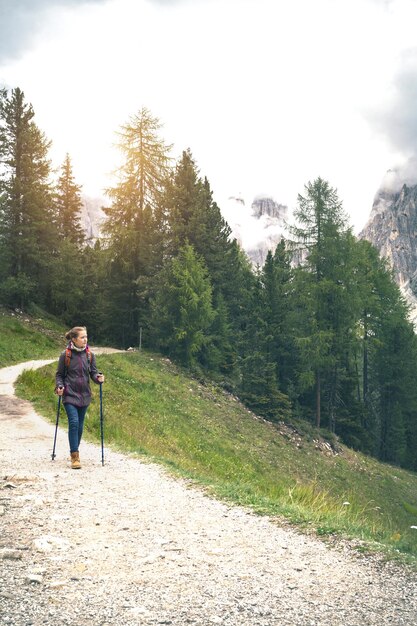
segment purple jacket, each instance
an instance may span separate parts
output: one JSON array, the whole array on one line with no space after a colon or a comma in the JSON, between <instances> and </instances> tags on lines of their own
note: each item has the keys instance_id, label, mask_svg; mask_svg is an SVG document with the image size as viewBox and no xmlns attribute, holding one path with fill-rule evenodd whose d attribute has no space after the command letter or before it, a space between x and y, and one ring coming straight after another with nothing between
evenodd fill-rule
<instances>
[{"instance_id":1,"label":"purple jacket","mask_svg":"<svg viewBox=\"0 0 417 626\"><path fill-rule=\"evenodd\" d=\"M90 405L91 399L90 378L98 384L97 377L99 373L97 369L95 355L91 351L91 364L89 364L87 355L85 350L81 351L72 350L70 365L66 369L65 362L66 351L64 351L60 354L56 376L56 386L64 386L63 402L79 407Z\"/></svg>"}]
</instances>

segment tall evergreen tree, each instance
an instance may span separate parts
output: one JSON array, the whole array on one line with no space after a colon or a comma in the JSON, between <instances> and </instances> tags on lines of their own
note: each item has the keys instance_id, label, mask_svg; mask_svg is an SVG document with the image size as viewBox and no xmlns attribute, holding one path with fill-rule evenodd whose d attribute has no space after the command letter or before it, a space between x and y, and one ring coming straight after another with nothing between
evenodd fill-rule
<instances>
[{"instance_id":1,"label":"tall evergreen tree","mask_svg":"<svg viewBox=\"0 0 417 626\"><path fill-rule=\"evenodd\" d=\"M136 234L136 239L140 239L141 230L146 211L155 212L169 172L171 160L169 154L171 147L164 142L158 135L162 125L157 118L151 115L148 109L142 108L139 113L131 117L127 124L123 125L118 133L118 146L124 161L117 171L118 181L115 186L107 189L106 193L112 201L112 206L106 209L107 219L106 227L113 239L125 239L127 229L133 229Z\"/></svg>"},{"instance_id":2,"label":"tall evergreen tree","mask_svg":"<svg viewBox=\"0 0 417 626\"><path fill-rule=\"evenodd\" d=\"M167 264L158 277L156 294L153 301L152 312L153 325L158 341L159 347L171 356L188 366L196 362L199 353L207 342L209 329L215 315L212 305L212 289L206 267L203 260L197 256L191 245L187 244L180 250L178 256L171 259Z\"/></svg>"},{"instance_id":3,"label":"tall evergreen tree","mask_svg":"<svg viewBox=\"0 0 417 626\"><path fill-rule=\"evenodd\" d=\"M61 237L75 244L80 245L85 241L85 234L81 222L82 199L81 196L81 186L76 183L73 173L71 160L69 154L67 153L61 168L61 173L58 180L55 192L55 208L58 231Z\"/></svg>"},{"instance_id":4,"label":"tall evergreen tree","mask_svg":"<svg viewBox=\"0 0 417 626\"><path fill-rule=\"evenodd\" d=\"M275 363L277 379L280 389L286 393L293 393L294 382L297 363L297 352L293 332L295 299L294 288L294 271L291 264L291 256L284 239L276 247L274 253L268 252L260 277L263 286L262 299L262 310L267 329L267 334L270 338L268 348L271 360Z\"/></svg>"},{"instance_id":5,"label":"tall evergreen tree","mask_svg":"<svg viewBox=\"0 0 417 626\"><path fill-rule=\"evenodd\" d=\"M213 306L216 312L210 334L210 340L205 344L205 348L200 354L201 364L213 371L217 369L224 374L232 375L236 362L236 350L233 346L233 335L230 322L229 303L226 296L230 279L228 258L232 255L233 243L229 240L231 231L221 214L219 207L214 201L208 180L200 177L199 172L190 150L185 150L177 164L167 185L163 200L166 219L166 250L168 255L175 255L181 247L189 243L206 264L213 290Z\"/></svg>"},{"instance_id":6,"label":"tall evergreen tree","mask_svg":"<svg viewBox=\"0 0 417 626\"><path fill-rule=\"evenodd\" d=\"M108 273L108 269L110 262L110 251L102 247L100 240L97 240L93 246L88 245L83 248L80 254L80 260L82 265L80 273L81 283L83 291L78 303L78 308L77 315L82 324L88 326L89 336L93 342L102 341L112 346L113 340L113 336L106 336L104 326L105 304L105 291L102 287L106 284Z\"/></svg>"},{"instance_id":7,"label":"tall evergreen tree","mask_svg":"<svg viewBox=\"0 0 417 626\"><path fill-rule=\"evenodd\" d=\"M224 283L229 280L227 269L224 262L227 254L231 247L230 236L231 230L222 216L218 205L214 202L211 189L207 178L203 179L199 176L199 172L190 150L186 150L179 161L166 188L164 199L164 205L166 209L167 235L170 253L175 255L180 247L189 242L206 263L213 285L215 292L223 290Z\"/></svg>"},{"instance_id":8,"label":"tall evergreen tree","mask_svg":"<svg viewBox=\"0 0 417 626\"><path fill-rule=\"evenodd\" d=\"M240 366L250 350L247 331L251 318L251 308L253 300L253 293L257 280L249 259L239 245L236 240L233 240L230 248L224 258L224 265L228 272L229 278L223 285L222 292L228 315L230 334L232 343L233 359L235 366L233 377L238 385L241 377Z\"/></svg>"},{"instance_id":9,"label":"tall evergreen tree","mask_svg":"<svg viewBox=\"0 0 417 626\"><path fill-rule=\"evenodd\" d=\"M76 184L72 170L71 159L67 153L61 168L60 174L54 190L53 200L54 216L57 232L57 247L55 251L51 251L51 265L49 273L49 284L48 305L52 313L61 316L68 324L72 323L79 313L79 304L87 291L83 279L84 273L83 244L85 240L85 234L81 222L81 215L82 201L80 193L81 187Z\"/></svg>"},{"instance_id":10,"label":"tall evergreen tree","mask_svg":"<svg viewBox=\"0 0 417 626\"><path fill-rule=\"evenodd\" d=\"M335 189L331 188L328 182L320 178L305 186L305 195L298 195L298 205L295 215L298 224L290 229L296 240L296 244L305 258L306 274L298 273L304 282L301 292L304 299L302 310L306 313L304 336L299 338L299 346L305 362L314 376L315 392L315 419L317 428L321 426L322 401L323 388L326 383L329 409L328 416L330 428L334 429L334 410L339 398L339 384L340 350L336 345L347 329L341 320L342 300L346 301L344 257L348 233L346 218Z\"/></svg>"},{"instance_id":11,"label":"tall evergreen tree","mask_svg":"<svg viewBox=\"0 0 417 626\"><path fill-rule=\"evenodd\" d=\"M414 468L414 452L417 439L417 391L414 379L417 363L417 338L412 325L408 318L408 309L386 261L380 258L377 251L369 242L361 241L357 246L358 271L357 276L361 307L358 326L362 349L362 398L364 405L365 429L369 436L370 444L368 450L382 460Z\"/></svg>"},{"instance_id":12,"label":"tall evergreen tree","mask_svg":"<svg viewBox=\"0 0 417 626\"><path fill-rule=\"evenodd\" d=\"M378 386L378 416L376 432L376 439L378 446L377 455L379 459L400 465L404 464L407 455L406 418L410 395L410 384L415 387L414 376L409 370L410 359L407 355L415 340L411 335L410 330L404 322L404 316L396 309L390 312L386 311L386 315L379 335L380 343L376 351L373 364L375 380ZM417 410L416 404L413 410Z\"/></svg>"},{"instance_id":13,"label":"tall evergreen tree","mask_svg":"<svg viewBox=\"0 0 417 626\"><path fill-rule=\"evenodd\" d=\"M25 101L24 93L17 87L9 93L5 90L0 91L0 156L3 164L0 173L0 223L2 247L1 271L2 292L3 298L10 304L23 307L31 300L42 302L46 296L50 255L55 243L56 233L53 223L50 176L50 162L48 158L49 143L34 121L34 112L32 106Z\"/></svg>"},{"instance_id":14,"label":"tall evergreen tree","mask_svg":"<svg viewBox=\"0 0 417 626\"><path fill-rule=\"evenodd\" d=\"M137 342L139 325L146 324L149 315L148 300L147 277L152 276L160 266L159 227L158 220L161 194L170 168L169 146L159 137L160 122L144 107L124 125L119 132L119 147L124 161L118 171L118 180L115 186L106 190L112 204L105 209L107 218L104 230L109 238L108 244L111 250L108 282L106 319L107 333L125 345ZM121 314L124 321L120 324Z\"/></svg>"},{"instance_id":15,"label":"tall evergreen tree","mask_svg":"<svg viewBox=\"0 0 417 626\"><path fill-rule=\"evenodd\" d=\"M290 416L291 410L289 398L279 390L277 371L277 365L274 361L271 348L273 337L269 332L270 328L265 319L265 304L267 300L264 287L258 275L252 291L249 313L249 319L244 332L245 342L245 353L242 359L241 370L241 382L239 388L239 395L248 406L258 414L271 421L286 419Z\"/></svg>"}]
</instances>

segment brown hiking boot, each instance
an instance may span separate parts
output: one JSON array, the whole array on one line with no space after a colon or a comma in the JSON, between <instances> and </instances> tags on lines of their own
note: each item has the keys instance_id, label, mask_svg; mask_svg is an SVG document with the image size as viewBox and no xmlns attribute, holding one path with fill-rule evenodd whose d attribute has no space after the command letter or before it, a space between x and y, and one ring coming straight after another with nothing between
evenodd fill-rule
<instances>
[{"instance_id":1,"label":"brown hiking boot","mask_svg":"<svg viewBox=\"0 0 417 626\"><path fill-rule=\"evenodd\" d=\"M81 467L80 459L79 457L79 453L78 451L76 452L72 452L71 455L71 468L74 469L80 469Z\"/></svg>"}]
</instances>

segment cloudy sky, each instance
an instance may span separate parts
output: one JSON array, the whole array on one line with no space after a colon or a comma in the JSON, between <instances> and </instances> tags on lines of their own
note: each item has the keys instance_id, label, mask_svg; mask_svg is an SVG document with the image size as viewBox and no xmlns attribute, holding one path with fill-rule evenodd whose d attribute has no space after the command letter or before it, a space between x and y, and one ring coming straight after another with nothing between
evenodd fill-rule
<instances>
[{"instance_id":1,"label":"cloudy sky","mask_svg":"<svg viewBox=\"0 0 417 626\"><path fill-rule=\"evenodd\" d=\"M226 204L229 196L242 196L249 205L255 195L267 194L292 208L307 182L321 175L337 190L356 232L367 220L375 193L388 168L406 168L408 177L414 178L414 168L408 165L417 151L417 76L417 0L191 0L0 0L0 86L20 87L34 107L37 124L53 142L51 157L55 166L62 164L66 151L71 155L77 180L88 194L100 195L118 158L114 146L117 129L142 107L147 107L163 124L162 135L166 142L174 144L173 157L178 157L183 149L190 148L202 174L208 177L219 205Z\"/></svg>"}]
</instances>

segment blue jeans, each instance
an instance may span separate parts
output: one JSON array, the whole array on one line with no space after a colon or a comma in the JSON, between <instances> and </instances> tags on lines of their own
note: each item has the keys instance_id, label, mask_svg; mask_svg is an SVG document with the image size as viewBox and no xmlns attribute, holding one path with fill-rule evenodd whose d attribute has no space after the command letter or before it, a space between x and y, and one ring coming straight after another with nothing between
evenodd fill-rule
<instances>
[{"instance_id":1,"label":"blue jeans","mask_svg":"<svg viewBox=\"0 0 417 626\"><path fill-rule=\"evenodd\" d=\"M78 451L82 436L85 416L88 406L78 407L74 405L65 403L64 405L68 418L68 434L70 449L70 453Z\"/></svg>"}]
</instances>

